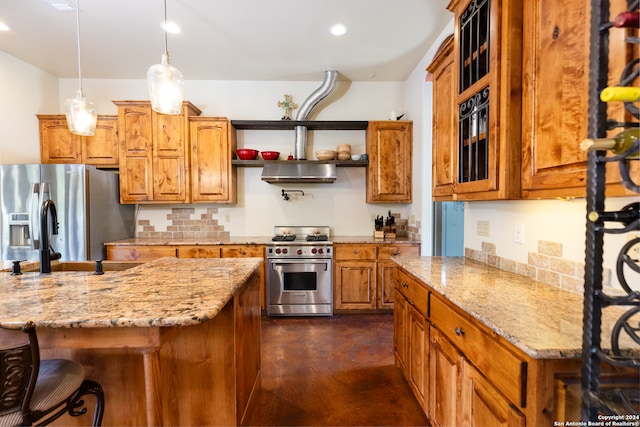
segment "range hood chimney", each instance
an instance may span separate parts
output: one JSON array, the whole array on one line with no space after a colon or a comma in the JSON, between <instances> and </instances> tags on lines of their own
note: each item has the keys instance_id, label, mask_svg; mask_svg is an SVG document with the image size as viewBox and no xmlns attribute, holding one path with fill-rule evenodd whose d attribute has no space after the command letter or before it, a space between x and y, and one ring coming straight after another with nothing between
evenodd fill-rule
<instances>
[{"instance_id":1,"label":"range hood chimney","mask_svg":"<svg viewBox=\"0 0 640 427\"><path fill-rule=\"evenodd\" d=\"M271 183L331 183L335 181L337 176L335 164L329 164L305 162L296 162L291 162L265 163L262 174L262 180ZM296 116L296 121L306 121L314 108L325 98L329 95L334 88L338 74L337 70L326 70L324 80L320 87L315 90L301 105ZM295 160L306 160L306 156L307 126L295 126Z\"/></svg>"}]
</instances>

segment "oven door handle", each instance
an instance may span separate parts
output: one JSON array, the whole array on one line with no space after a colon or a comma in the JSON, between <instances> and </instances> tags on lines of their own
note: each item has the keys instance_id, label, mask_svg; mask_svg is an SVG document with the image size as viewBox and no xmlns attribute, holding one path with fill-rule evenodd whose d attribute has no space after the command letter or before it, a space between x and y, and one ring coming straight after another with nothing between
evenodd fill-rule
<instances>
[{"instance_id":1,"label":"oven door handle","mask_svg":"<svg viewBox=\"0 0 640 427\"><path fill-rule=\"evenodd\" d=\"M297 260L279 261L271 261L270 263L274 271L277 267L290 265L309 264L320 265L321 263L324 267L325 272L328 270L328 266L331 260L323 260L321 261L305 259Z\"/></svg>"}]
</instances>

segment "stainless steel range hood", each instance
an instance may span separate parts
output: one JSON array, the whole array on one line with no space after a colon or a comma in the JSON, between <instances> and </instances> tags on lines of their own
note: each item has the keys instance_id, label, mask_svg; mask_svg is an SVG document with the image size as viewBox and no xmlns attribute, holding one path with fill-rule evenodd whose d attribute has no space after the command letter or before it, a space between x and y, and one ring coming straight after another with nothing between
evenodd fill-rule
<instances>
[{"instance_id":1,"label":"stainless steel range hood","mask_svg":"<svg viewBox=\"0 0 640 427\"><path fill-rule=\"evenodd\" d=\"M275 163L265 162L262 174L262 180L271 183L333 183L337 177L336 165L332 164L290 161L280 162Z\"/></svg>"}]
</instances>

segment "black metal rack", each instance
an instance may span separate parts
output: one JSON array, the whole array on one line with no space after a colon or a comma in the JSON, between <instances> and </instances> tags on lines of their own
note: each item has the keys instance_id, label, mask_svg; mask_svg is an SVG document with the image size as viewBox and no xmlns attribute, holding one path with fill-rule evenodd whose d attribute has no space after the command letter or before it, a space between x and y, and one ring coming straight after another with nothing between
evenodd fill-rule
<instances>
[{"instance_id":1,"label":"black metal rack","mask_svg":"<svg viewBox=\"0 0 640 427\"><path fill-rule=\"evenodd\" d=\"M598 415L620 415L625 419L639 423L637 416L640 411L640 383L630 387L607 386L602 388L605 364L617 368L637 369L640 374L640 286L640 261L631 255L633 248L640 244L640 236L631 239L619 249L615 272L623 292L610 292L603 289L603 246L605 234L620 234L639 231L640 219L631 220L612 226L612 222L601 220L586 220L586 245L582 364L582 398L581 417L584 422L601 420ZM591 138L606 138L608 125L606 104L599 100L599 94L608 85L610 0L591 0L591 28L589 134ZM591 212L602 213L605 209L606 168L619 167L623 185L632 192L640 194L640 187L630 172L631 162L636 162L640 144L636 141L635 146L623 153L615 155L606 151L589 151L587 170L587 217ZM602 319L606 309L617 310L619 314L612 330L610 343L602 343ZM630 77L632 83L638 74L638 60L634 59L627 67L621 78L621 86ZM624 108L639 121L640 115L632 102ZM639 0L627 0L628 11L636 11L639 5ZM627 37L627 43L638 43L637 38ZM621 345L621 339L628 344ZM625 414L633 418L624 418Z\"/></svg>"}]
</instances>

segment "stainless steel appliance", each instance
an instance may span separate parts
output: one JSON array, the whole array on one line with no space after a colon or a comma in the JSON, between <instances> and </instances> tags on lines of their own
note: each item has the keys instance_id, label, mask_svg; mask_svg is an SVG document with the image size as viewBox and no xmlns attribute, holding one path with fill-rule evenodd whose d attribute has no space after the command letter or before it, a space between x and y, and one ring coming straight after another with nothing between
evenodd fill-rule
<instances>
[{"instance_id":1,"label":"stainless steel appliance","mask_svg":"<svg viewBox=\"0 0 640 427\"><path fill-rule=\"evenodd\" d=\"M333 310L333 244L330 240L330 226L299 226L293 227L275 226L273 239L267 246L267 287L268 291L267 312L269 316L332 316Z\"/></svg>"},{"instance_id":2,"label":"stainless steel appliance","mask_svg":"<svg viewBox=\"0 0 640 427\"><path fill-rule=\"evenodd\" d=\"M26 165L0 165L0 204L1 208L0 225L1 256L3 260L35 260L39 258L40 211L44 201L48 199L53 200L57 212L58 234L49 233L51 248L61 254L61 260L72 261L106 258L104 242L134 237L134 205L123 205L119 203L119 192L118 175L112 171L98 170L93 166L76 165L30 164ZM49 230L56 226L49 221Z\"/></svg>"}]
</instances>

